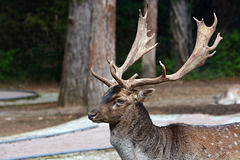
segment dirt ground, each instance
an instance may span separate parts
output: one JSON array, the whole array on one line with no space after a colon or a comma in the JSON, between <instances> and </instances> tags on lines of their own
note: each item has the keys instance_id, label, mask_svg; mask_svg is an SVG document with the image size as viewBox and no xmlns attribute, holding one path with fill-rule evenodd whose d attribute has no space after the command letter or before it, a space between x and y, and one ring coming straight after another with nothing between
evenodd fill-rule
<instances>
[{"instance_id":1,"label":"dirt ground","mask_svg":"<svg viewBox=\"0 0 240 160\"><path fill-rule=\"evenodd\" d=\"M240 105L223 106L213 105L213 101L212 96L218 94L224 94L229 86L240 83L240 77L236 78L228 78L211 81L200 81L182 82L184 81L171 82L154 86L149 86L155 88L156 92L149 101L144 104L151 114L170 114L193 113L200 113L216 115L220 115L238 113L240 112ZM86 108L79 106L75 106L59 107L55 102L50 104L43 104L39 105L2 107L0 109L0 137L12 135L34 130L53 126L64 123L71 120L76 119L86 114ZM59 92L59 85L54 83L49 83L47 84L25 84L1 85L0 88L13 88L28 89L36 91L40 93L53 92Z\"/></svg>"}]
</instances>

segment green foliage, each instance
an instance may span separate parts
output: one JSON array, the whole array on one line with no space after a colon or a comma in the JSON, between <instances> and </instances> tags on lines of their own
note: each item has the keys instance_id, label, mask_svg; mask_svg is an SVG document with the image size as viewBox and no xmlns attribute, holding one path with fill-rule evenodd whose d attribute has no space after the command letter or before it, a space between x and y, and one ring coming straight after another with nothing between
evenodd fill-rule
<instances>
[{"instance_id":1,"label":"green foliage","mask_svg":"<svg viewBox=\"0 0 240 160\"><path fill-rule=\"evenodd\" d=\"M1 33L0 43L1 55L4 55L4 59L0 59L5 68L3 72L1 65L0 71L1 75L0 80L3 81L15 80L30 81L37 81L42 80L46 81L53 80L58 81L60 80L61 66L63 57L65 42L68 11L68 0L59 1L57 0L33 0L35 1L27 0L12 0L10 1L0 0L0 35ZM12 53L16 48L19 48L18 52ZM11 62L11 65L7 65Z\"/></svg>"},{"instance_id":2,"label":"green foliage","mask_svg":"<svg viewBox=\"0 0 240 160\"><path fill-rule=\"evenodd\" d=\"M240 35L239 30L235 30L228 36L224 37L224 38L218 48L218 52L214 58L213 56L213 60L218 67L216 69L216 73L223 76L239 76L240 74L240 51Z\"/></svg>"},{"instance_id":3,"label":"green foliage","mask_svg":"<svg viewBox=\"0 0 240 160\"><path fill-rule=\"evenodd\" d=\"M17 52L19 52L19 49L13 49L11 50L6 52L2 50L0 50L0 80L6 79L4 78L8 75L9 76L14 75L15 71L13 67L13 63L14 57Z\"/></svg>"},{"instance_id":4,"label":"green foliage","mask_svg":"<svg viewBox=\"0 0 240 160\"><path fill-rule=\"evenodd\" d=\"M60 79L61 66L62 56L58 57L56 56L60 55L64 52L58 53L54 53L57 51L50 53L44 51L40 48L35 48L30 52L23 52L19 49L14 49L7 51L0 50L0 80L1 82L30 81L59 81Z\"/></svg>"},{"instance_id":5,"label":"green foliage","mask_svg":"<svg viewBox=\"0 0 240 160\"><path fill-rule=\"evenodd\" d=\"M166 70L167 74L172 74L174 71L176 63L176 61L169 58L170 57L165 57L163 61L161 62L167 67ZM162 68L159 63L156 65L156 69L159 76L162 72Z\"/></svg>"}]
</instances>

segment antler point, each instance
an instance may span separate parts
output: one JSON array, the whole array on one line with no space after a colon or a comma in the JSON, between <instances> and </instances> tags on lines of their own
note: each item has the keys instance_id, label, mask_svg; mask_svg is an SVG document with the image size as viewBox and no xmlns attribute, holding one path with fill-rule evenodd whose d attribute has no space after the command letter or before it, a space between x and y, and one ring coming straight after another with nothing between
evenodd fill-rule
<instances>
[{"instance_id":1,"label":"antler point","mask_svg":"<svg viewBox=\"0 0 240 160\"><path fill-rule=\"evenodd\" d=\"M91 69L91 73L95 72L93 71L93 67L91 67L90 71Z\"/></svg>"},{"instance_id":2,"label":"antler point","mask_svg":"<svg viewBox=\"0 0 240 160\"><path fill-rule=\"evenodd\" d=\"M138 77L138 74L137 73L133 75L129 80L133 80L137 78L135 77Z\"/></svg>"},{"instance_id":3,"label":"antler point","mask_svg":"<svg viewBox=\"0 0 240 160\"><path fill-rule=\"evenodd\" d=\"M196 22L198 24L201 22L196 18L194 16L193 18Z\"/></svg>"},{"instance_id":4,"label":"antler point","mask_svg":"<svg viewBox=\"0 0 240 160\"><path fill-rule=\"evenodd\" d=\"M148 8L147 8L145 13L144 18L146 18L148 14Z\"/></svg>"},{"instance_id":5,"label":"antler point","mask_svg":"<svg viewBox=\"0 0 240 160\"><path fill-rule=\"evenodd\" d=\"M110 65L110 61L108 56L107 59L107 61Z\"/></svg>"},{"instance_id":6,"label":"antler point","mask_svg":"<svg viewBox=\"0 0 240 160\"><path fill-rule=\"evenodd\" d=\"M148 38L148 42L154 38L155 37L155 33L154 33L149 37Z\"/></svg>"},{"instance_id":7,"label":"antler point","mask_svg":"<svg viewBox=\"0 0 240 160\"><path fill-rule=\"evenodd\" d=\"M139 17L142 17L142 13L140 8L139 11Z\"/></svg>"},{"instance_id":8,"label":"antler point","mask_svg":"<svg viewBox=\"0 0 240 160\"><path fill-rule=\"evenodd\" d=\"M220 31L217 35L221 40L224 38L220 35Z\"/></svg>"},{"instance_id":9,"label":"antler point","mask_svg":"<svg viewBox=\"0 0 240 160\"><path fill-rule=\"evenodd\" d=\"M213 16L214 14L214 19L218 20L217 19L217 17L214 11Z\"/></svg>"},{"instance_id":10,"label":"antler point","mask_svg":"<svg viewBox=\"0 0 240 160\"><path fill-rule=\"evenodd\" d=\"M166 68L164 64L160 61L159 62L162 68L162 75L160 76L165 77L166 77Z\"/></svg>"},{"instance_id":11,"label":"antler point","mask_svg":"<svg viewBox=\"0 0 240 160\"><path fill-rule=\"evenodd\" d=\"M109 61L111 62L109 63L111 67L116 68L114 66L114 62L113 61Z\"/></svg>"},{"instance_id":12,"label":"antler point","mask_svg":"<svg viewBox=\"0 0 240 160\"><path fill-rule=\"evenodd\" d=\"M208 55L208 58L213 56L216 52L215 50L214 52Z\"/></svg>"},{"instance_id":13,"label":"antler point","mask_svg":"<svg viewBox=\"0 0 240 160\"><path fill-rule=\"evenodd\" d=\"M165 67L165 66L160 60L159 62L161 66L161 67Z\"/></svg>"}]
</instances>

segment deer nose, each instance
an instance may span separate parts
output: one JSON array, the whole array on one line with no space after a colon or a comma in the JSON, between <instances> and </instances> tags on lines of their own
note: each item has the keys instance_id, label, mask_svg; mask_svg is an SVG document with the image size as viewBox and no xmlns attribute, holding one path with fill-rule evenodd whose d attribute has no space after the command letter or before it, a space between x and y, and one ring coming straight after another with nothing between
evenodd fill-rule
<instances>
[{"instance_id":1,"label":"deer nose","mask_svg":"<svg viewBox=\"0 0 240 160\"><path fill-rule=\"evenodd\" d=\"M93 119L97 114L96 110L92 110L92 111L88 113L88 117L90 120L94 120Z\"/></svg>"}]
</instances>

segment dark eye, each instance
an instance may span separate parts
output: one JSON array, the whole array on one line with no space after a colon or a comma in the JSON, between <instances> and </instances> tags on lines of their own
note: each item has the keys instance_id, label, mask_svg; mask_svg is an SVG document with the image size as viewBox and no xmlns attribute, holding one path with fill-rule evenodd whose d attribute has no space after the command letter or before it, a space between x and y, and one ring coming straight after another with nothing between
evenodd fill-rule
<instances>
[{"instance_id":1,"label":"dark eye","mask_svg":"<svg viewBox=\"0 0 240 160\"><path fill-rule=\"evenodd\" d=\"M117 102L117 104L122 105L125 101L121 99L118 99Z\"/></svg>"}]
</instances>

